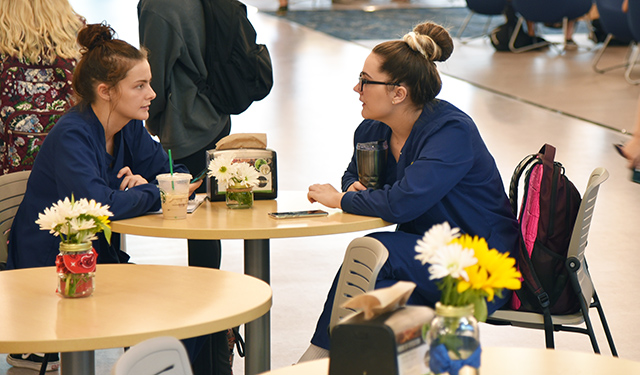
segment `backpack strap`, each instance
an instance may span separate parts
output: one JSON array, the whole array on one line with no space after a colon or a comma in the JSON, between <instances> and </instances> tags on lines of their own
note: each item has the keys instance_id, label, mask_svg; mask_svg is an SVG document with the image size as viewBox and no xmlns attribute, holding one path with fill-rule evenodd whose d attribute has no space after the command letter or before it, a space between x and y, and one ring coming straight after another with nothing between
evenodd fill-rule
<instances>
[{"instance_id":1,"label":"backpack strap","mask_svg":"<svg viewBox=\"0 0 640 375\"><path fill-rule=\"evenodd\" d=\"M545 336L546 348L554 348L554 338L553 331L554 333L553 323L550 310L550 302L549 297L545 291L537 295L541 308L542 306L544 324Z\"/></svg>"},{"instance_id":2,"label":"backpack strap","mask_svg":"<svg viewBox=\"0 0 640 375\"><path fill-rule=\"evenodd\" d=\"M523 174L536 162L538 154L532 154L527 156L518 164L513 173L511 179L509 189L509 199L511 206L512 211L515 217L518 218L518 188L519 182Z\"/></svg>"}]
</instances>

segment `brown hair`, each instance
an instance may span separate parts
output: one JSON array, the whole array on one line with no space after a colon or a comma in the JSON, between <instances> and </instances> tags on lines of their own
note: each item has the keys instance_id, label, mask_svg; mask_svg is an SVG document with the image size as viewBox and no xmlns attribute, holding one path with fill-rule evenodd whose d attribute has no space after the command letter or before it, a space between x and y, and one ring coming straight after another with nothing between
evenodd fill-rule
<instances>
[{"instance_id":1,"label":"brown hair","mask_svg":"<svg viewBox=\"0 0 640 375\"><path fill-rule=\"evenodd\" d=\"M446 61L453 51L453 41L448 31L441 26L431 22L426 22L416 26L413 31L404 36L403 40L399 40L384 42L376 46L372 52L378 55L382 60L381 70L389 75L392 82L399 82L408 89L409 97L416 106L421 108L436 98L441 89L442 83L434 61Z\"/></svg>"},{"instance_id":2,"label":"brown hair","mask_svg":"<svg viewBox=\"0 0 640 375\"><path fill-rule=\"evenodd\" d=\"M148 58L146 49L139 50L122 40L112 38L115 32L110 26L104 24L90 24L79 31L77 40L81 48L82 56L74 71L72 84L79 101L79 105L87 105L96 101L96 86L100 83L104 83L113 89L125 77L130 69L139 61Z\"/></svg>"}]
</instances>

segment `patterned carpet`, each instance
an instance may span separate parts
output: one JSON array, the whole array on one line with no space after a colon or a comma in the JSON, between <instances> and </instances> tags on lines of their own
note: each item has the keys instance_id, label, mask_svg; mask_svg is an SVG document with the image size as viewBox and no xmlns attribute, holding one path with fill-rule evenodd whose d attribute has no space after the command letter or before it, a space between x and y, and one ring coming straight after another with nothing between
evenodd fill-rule
<instances>
[{"instance_id":1,"label":"patterned carpet","mask_svg":"<svg viewBox=\"0 0 640 375\"><path fill-rule=\"evenodd\" d=\"M426 20L431 20L448 28L451 34L455 36L464 19L469 13L468 8L404 8L402 9L383 9L371 12L360 10L310 10L290 11L282 17L289 20L344 40L368 40L397 39L409 31L417 24ZM475 14L472 18L465 31L463 36L481 35L489 17ZM490 29L495 27L505 22L504 16L496 16L491 18ZM546 34L557 33L561 30L544 27L541 33ZM579 27L585 27L580 23L576 32L585 32ZM276 14L273 12L265 12L269 14Z\"/></svg>"}]
</instances>

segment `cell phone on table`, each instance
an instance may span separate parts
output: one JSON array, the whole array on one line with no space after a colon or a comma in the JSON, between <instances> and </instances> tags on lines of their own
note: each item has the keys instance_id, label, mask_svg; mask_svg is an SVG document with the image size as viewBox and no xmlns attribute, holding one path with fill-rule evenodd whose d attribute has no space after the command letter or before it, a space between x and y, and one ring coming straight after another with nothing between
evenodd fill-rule
<instances>
[{"instance_id":1,"label":"cell phone on table","mask_svg":"<svg viewBox=\"0 0 640 375\"><path fill-rule=\"evenodd\" d=\"M324 216L328 215L328 212L321 210L305 210L301 211L277 212L272 212L268 213L269 216L278 219L298 218L307 217L311 217Z\"/></svg>"},{"instance_id":2,"label":"cell phone on table","mask_svg":"<svg viewBox=\"0 0 640 375\"><path fill-rule=\"evenodd\" d=\"M191 182L192 184L195 183L204 178L207 176L208 168L206 168L200 172L195 178L193 178Z\"/></svg>"},{"instance_id":3,"label":"cell phone on table","mask_svg":"<svg viewBox=\"0 0 640 375\"><path fill-rule=\"evenodd\" d=\"M622 148L623 150L624 145L622 144L613 144L614 147L619 154L620 155L625 158L626 158L625 153L624 155Z\"/></svg>"}]
</instances>

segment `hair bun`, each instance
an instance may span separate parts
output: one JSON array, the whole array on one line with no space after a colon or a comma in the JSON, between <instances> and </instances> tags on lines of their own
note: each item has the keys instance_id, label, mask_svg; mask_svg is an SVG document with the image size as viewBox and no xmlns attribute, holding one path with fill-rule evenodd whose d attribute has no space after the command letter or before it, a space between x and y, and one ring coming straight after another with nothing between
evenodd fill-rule
<instances>
[{"instance_id":1,"label":"hair bun","mask_svg":"<svg viewBox=\"0 0 640 375\"><path fill-rule=\"evenodd\" d=\"M79 31L78 36L78 43L82 48L84 53L97 47L107 42L112 40L115 33L114 29L110 26L105 23L100 24L89 24L84 28Z\"/></svg>"},{"instance_id":2,"label":"hair bun","mask_svg":"<svg viewBox=\"0 0 640 375\"><path fill-rule=\"evenodd\" d=\"M445 61L450 57L453 50L453 41L448 31L441 26L432 22L426 22L416 26L413 31L405 35L403 39L409 47L423 55L428 61Z\"/></svg>"},{"instance_id":3,"label":"hair bun","mask_svg":"<svg viewBox=\"0 0 640 375\"><path fill-rule=\"evenodd\" d=\"M432 61L437 61L441 54L441 50L437 43L428 35L423 35L412 31L404 35L403 40L408 44L411 49L418 52L424 56L427 60Z\"/></svg>"}]
</instances>

